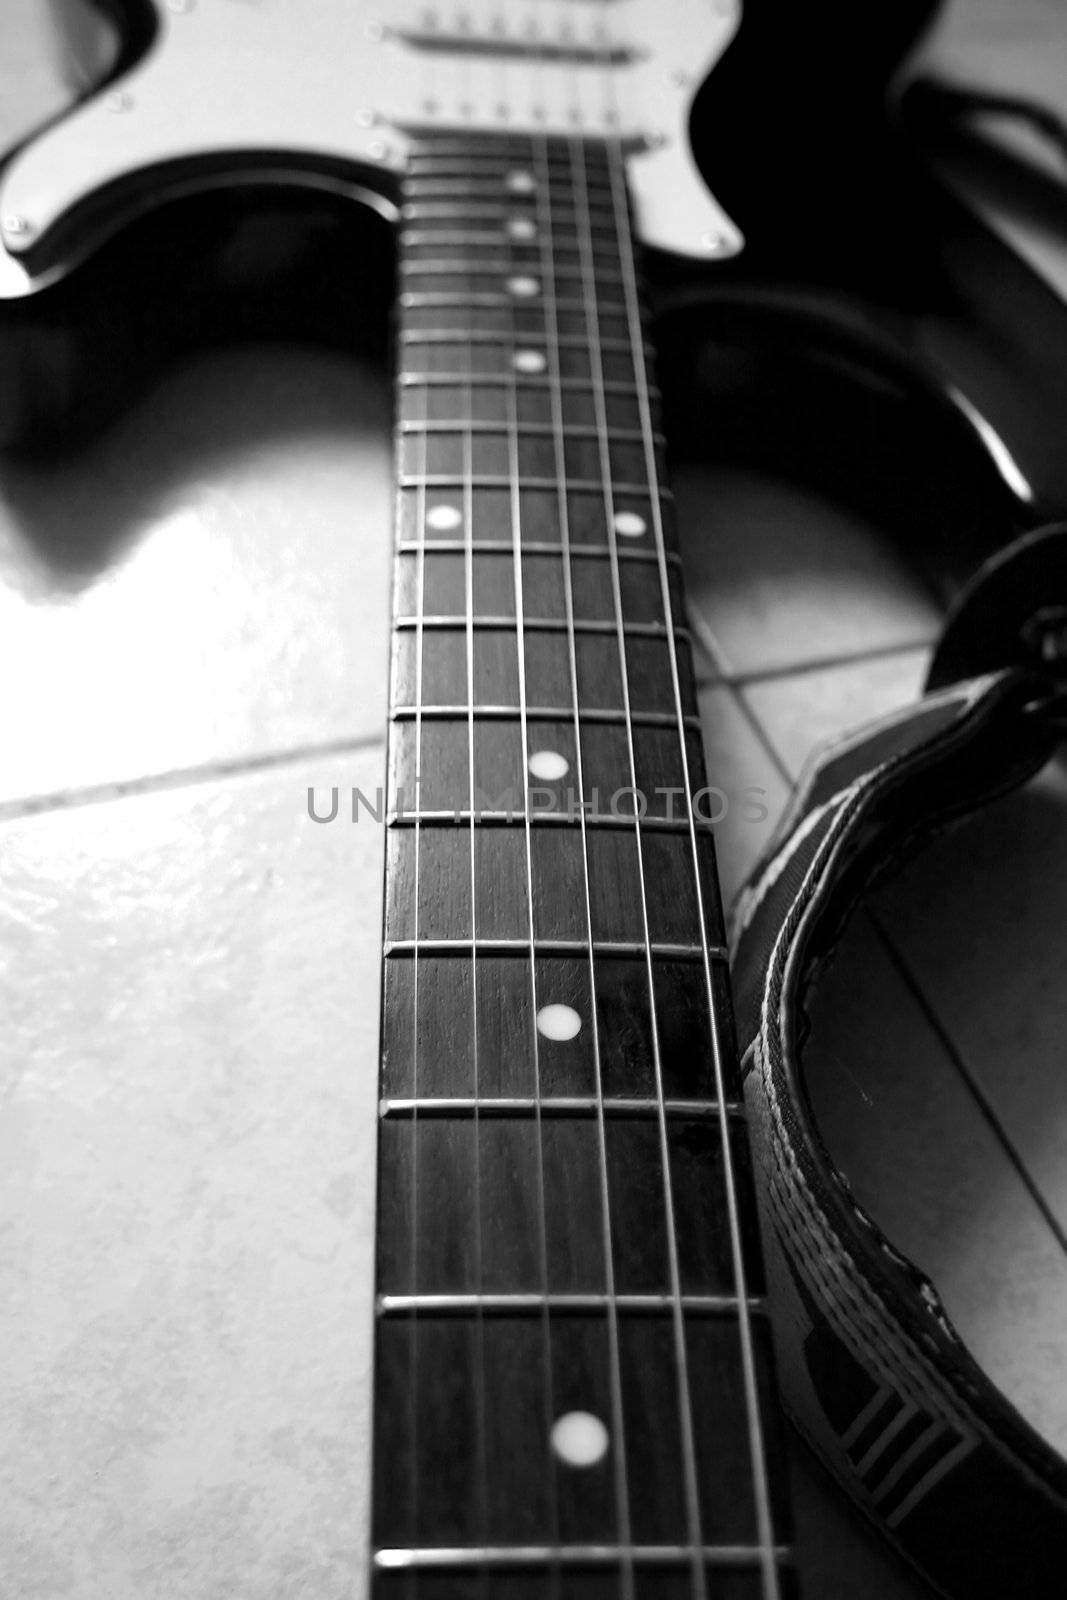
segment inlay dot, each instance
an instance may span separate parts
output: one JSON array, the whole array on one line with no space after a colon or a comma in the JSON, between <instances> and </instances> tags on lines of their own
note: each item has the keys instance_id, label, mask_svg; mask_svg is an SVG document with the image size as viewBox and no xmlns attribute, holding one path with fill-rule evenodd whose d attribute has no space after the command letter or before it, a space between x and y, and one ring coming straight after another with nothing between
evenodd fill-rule
<instances>
[{"instance_id":1,"label":"inlay dot","mask_svg":"<svg viewBox=\"0 0 1067 1600\"><path fill-rule=\"evenodd\" d=\"M529 241L536 237L536 226L531 218L523 216L514 216L508 220L506 231L510 238L521 241Z\"/></svg>"},{"instance_id":2,"label":"inlay dot","mask_svg":"<svg viewBox=\"0 0 1067 1600\"><path fill-rule=\"evenodd\" d=\"M426 526L435 532L448 532L453 531L461 525L463 519L461 511L455 506L445 503L439 503L428 510L425 518Z\"/></svg>"},{"instance_id":3,"label":"inlay dot","mask_svg":"<svg viewBox=\"0 0 1067 1600\"><path fill-rule=\"evenodd\" d=\"M647 525L645 519L635 512L626 510L614 513L613 524L616 532L621 535L634 538L639 537L647 531Z\"/></svg>"},{"instance_id":4,"label":"inlay dot","mask_svg":"<svg viewBox=\"0 0 1067 1600\"><path fill-rule=\"evenodd\" d=\"M528 194L533 192L536 186L533 174L526 170L512 170L507 176L506 187L511 193L522 194Z\"/></svg>"},{"instance_id":5,"label":"inlay dot","mask_svg":"<svg viewBox=\"0 0 1067 1600\"><path fill-rule=\"evenodd\" d=\"M512 359L512 363L516 371L529 374L536 374L544 372L547 366L546 356L541 352L530 348L516 351Z\"/></svg>"},{"instance_id":6,"label":"inlay dot","mask_svg":"<svg viewBox=\"0 0 1067 1600\"><path fill-rule=\"evenodd\" d=\"M561 1461L572 1467L585 1468L597 1465L607 1453L610 1441L608 1431L603 1422L592 1413L578 1410L566 1413L557 1418L552 1427L550 1436L553 1449Z\"/></svg>"},{"instance_id":7,"label":"inlay dot","mask_svg":"<svg viewBox=\"0 0 1067 1600\"><path fill-rule=\"evenodd\" d=\"M531 776L546 781L556 781L564 778L569 770L569 764L565 757L558 752L550 750L538 750L530 755L528 765Z\"/></svg>"},{"instance_id":8,"label":"inlay dot","mask_svg":"<svg viewBox=\"0 0 1067 1600\"><path fill-rule=\"evenodd\" d=\"M557 1042L566 1042L576 1037L582 1026L581 1018L578 1012L568 1005L553 1002L539 1009L536 1020L538 1030L545 1038Z\"/></svg>"},{"instance_id":9,"label":"inlay dot","mask_svg":"<svg viewBox=\"0 0 1067 1600\"><path fill-rule=\"evenodd\" d=\"M532 297L540 293L540 285L538 280L532 276L522 275L518 275L507 278L507 289L513 296L523 298Z\"/></svg>"}]
</instances>

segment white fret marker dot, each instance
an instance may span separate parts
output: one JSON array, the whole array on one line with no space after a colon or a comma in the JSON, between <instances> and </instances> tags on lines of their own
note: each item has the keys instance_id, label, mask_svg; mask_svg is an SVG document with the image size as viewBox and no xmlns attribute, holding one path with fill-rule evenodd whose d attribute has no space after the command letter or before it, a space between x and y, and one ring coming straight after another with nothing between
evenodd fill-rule
<instances>
[{"instance_id":1,"label":"white fret marker dot","mask_svg":"<svg viewBox=\"0 0 1067 1600\"><path fill-rule=\"evenodd\" d=\"M444 503L432 506L428 511L425 518L426 526L431 529L438 532L448 532L457 529L462 523L462 513L457 507Z\"/></svg>"},{"instance_id":2,"label":"white fret marker dot","mask_svg":"<svg viewBox=\"0 0 1067 1600\"><path fill-rule=\"evenodd\" d=\"M532 276L518 275L507 278L507 289L513 296L525 298L537 295L540 291L540 285L538 280Z\"/></svg>"},{"instance_id":3,"label":"white fret marker dot","mask_svg":"<svg viewBox=\"0 0 1067 1600\"><path fill-rule=\"evenodd\" d=\"M544 372L548 364L545 356L538 350L524 349L516 351L512 359L512 363L516 371L529 374L535 374Z\"/></svg>"},{"instance_id":4,"label":"white fret marker dot","mask_svg":"<svg viewBox=\"0 0 1067 1600\"><path fill-rule=\"evenodd\" d=\"M613 518L613 525L617 533L627 537L639 537L647 531L647 525L644 519L638 513L630 511L621 511L616 513Z\"/></svg>"},{"instance_id":5,"label":"white fret marker dot","mask_svg":"<svg viewBox=\"0 0 1067 1600\"><path fill-rule=\"evenodd\" d=\"M564 1463L572 1467L585 1468L597 1465L607 1453L610 1441L607 1428L599 1418L587 1411L573 1411L561 1415L552 1426L550 1438L553 1450Z\"/></svg>"},{"instance_id":6,"label":"white fret marker dot","mask_svg":"<svg viewBox=\"0 0 1067 1600\"><path fill-rule=\"evenodd\" d=\"M536 1021L538 1030L545 1038L558 1042L565 1042L575 1038L581 1029L582 1023L580 1015L572 1007L558 1003L544 1006L538 1011Z\"/></svg>"},{"instance_id":7,"label":"white fret marker dot","mask_svg":"<svg viewBox=\"0 0 1067 1600\"><path fill-rule=\"evenodd\" d=\"M569 763L560 753L550 750L539 750L530 755L528 765L531 776L546 781L556 781L564 778L569 770Z\"/></svg>"},{"instance_id":8,"label":"white fret marker dot","mask_svg":"<svg viewBox=\"0 0 1067 1600\"><path fill-rule=\"evenodd\" d=\"M511 193L522 194L528 194L533 192L536 186L533 174L525 170L514 170L507 175L506 186Z\"/></svg>"},{"instance_id":9,"label":"white fret marker dot","mask_svg":"<svg viewBox=\"0 0 1067 1600\"><path fill-rule=\"evenodd\" d=\"M506 229L508 236L514 240L527 241L534 239L537 231L534 221L528 217L516 216L509 219Z\"/></svg>"}]
</instances>

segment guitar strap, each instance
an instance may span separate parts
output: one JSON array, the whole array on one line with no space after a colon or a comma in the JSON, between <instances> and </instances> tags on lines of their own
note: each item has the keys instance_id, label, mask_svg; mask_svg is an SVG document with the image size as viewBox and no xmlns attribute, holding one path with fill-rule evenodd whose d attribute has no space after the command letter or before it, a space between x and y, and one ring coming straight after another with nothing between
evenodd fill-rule
<instances>
[{"instance_id":1,"label":"guitar strap","mask_svg":"<svg viewBox=\"0 0 1067 1600\"><path fill-rule=\"evenodd\" d=\"M802 1052L807 995L865 892L951 823L1024 782L1044 765L1060 740L1066 698L1046 670L1001 664L974 677L936 687L917 703L861 729L821 752L801 779L770 847L734 908L734 994L755 1159L783 1398L796 1424L863 1510L944 1594L969 1600L1060 1597L1067 1591L1067 1465L995 1388L963 1346L929 1281L895 1249L856 1201L821 1141L804 1088ZM1015 584L1003 555L977 576L952 614L932 675L944 676L943 662L967 659L962 643L970 628L987 654L996 628L997 594L1013 620L999 631L1020 656L1017 612L1056 618L1057 606L1035 606L1033 583ZM1032 538L1020 542L1020 561L1034 563ZM1059 560L1065 536L1060 529L1047 548ZM973 630L975 607L988 626Z\"/></svg>"}]
</instances>

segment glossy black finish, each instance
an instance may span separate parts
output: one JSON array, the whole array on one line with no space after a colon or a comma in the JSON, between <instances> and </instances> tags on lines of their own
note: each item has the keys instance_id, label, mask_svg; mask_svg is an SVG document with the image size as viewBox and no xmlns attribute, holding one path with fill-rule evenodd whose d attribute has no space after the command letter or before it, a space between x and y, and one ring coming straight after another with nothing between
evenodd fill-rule
<instances>
[{"instance_id":1,"label":"glossy black finish","mask_svg":"<svg viewBox=\"0 0 1067 1600\"><path fill-rule=\"evenodd\" d=\"M1067 320L1063 303L931 177L908 133L888 119L884 99L895 63L937 7L926 0L859 13L841 0L802 10L776 0L748 0L740 35L697 98L690 131L704 174L747 234L747 251L735 262L712 267L655 258L649 260L672 447L692 455L764 460L882 511L920 547L948 545L951 591L981 553L1067 509L1067 364L1061 358ZM128 224L87 260L29 298L0 304L0 443L54 446L57 433L99 428L162 363L211 341L294 337L381 350L392 300L393 230L356 198L370 175L324 162L313 171L277 156L182 167L181 180L203 182L206 191L176 200L144 183L105 196L106 227ZM1034 490L1035 504L1019 503L951 395L960 390L998 430ZM144 49L154 11L144 0L108 0L107 8L127 20L128 54ZM66 252L61 229L47 251Z\"/></svg>"}]
</instances>

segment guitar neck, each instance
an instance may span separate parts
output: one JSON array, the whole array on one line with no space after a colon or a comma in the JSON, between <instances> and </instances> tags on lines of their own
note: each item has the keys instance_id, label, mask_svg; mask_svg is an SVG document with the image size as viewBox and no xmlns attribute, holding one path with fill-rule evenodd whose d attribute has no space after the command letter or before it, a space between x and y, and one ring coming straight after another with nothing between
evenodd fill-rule
<instances>
[{"instance_id":1,"label":"guitar neck","mask_svg":"<svg viewBox=\"0 0 1067 1600\"><path fill-rule=\"evenodd\" d=\"M400 251L396 538L381 1081L373 1529L376 1595L779 1596L792 1582L767 1325L711 829L694 800L706 779L641 293L618 151L575 141L451 137L415 148L406 183Z\"/></svg>"}]
</instances>

